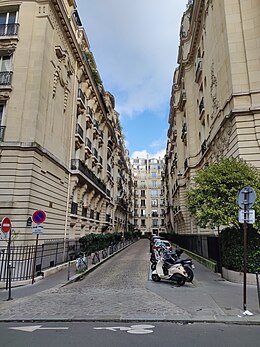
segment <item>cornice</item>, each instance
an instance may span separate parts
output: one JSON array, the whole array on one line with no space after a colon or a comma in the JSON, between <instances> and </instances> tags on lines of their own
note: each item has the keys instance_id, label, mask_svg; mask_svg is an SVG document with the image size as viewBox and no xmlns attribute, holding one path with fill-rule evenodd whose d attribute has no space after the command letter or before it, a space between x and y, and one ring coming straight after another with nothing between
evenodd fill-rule
<instances>
[{"instance_id":1,"label":"cornice","mask_svg":"<svg viewBox=\"0 0 260 347\"><path fill-rule=\"evenodd\" d=\"M64 30L64 32L75 56L80 65L84 65L85 69L87 73L87 77L90 81L93 88L96 96L99 102L100 108L106 117L107 111L103 98L93 77L91 69L89 64L83 58L83 56L75 35L74 31L73 31L62 0L50 0L50 3L53 5L57 15Z\"/></svg>"}]
</instances>

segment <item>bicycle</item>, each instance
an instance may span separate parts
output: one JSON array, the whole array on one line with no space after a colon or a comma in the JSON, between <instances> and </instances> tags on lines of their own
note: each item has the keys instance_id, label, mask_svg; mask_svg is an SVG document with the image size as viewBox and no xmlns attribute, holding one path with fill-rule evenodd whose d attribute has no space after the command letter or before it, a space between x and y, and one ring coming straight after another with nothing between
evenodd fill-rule
<instances>
[{"instance_id":1,"label":"bicycle","mask_svg":"<svg viewBox=\"0 0 260 347\"><path fill-rule=\"evenodd\" d=\"M85 254L86 253L80 253L78 258L76 260L76 272L80 273L81 272L82 272L88 268L88 259Z\"/></svg>"}]
</instances>

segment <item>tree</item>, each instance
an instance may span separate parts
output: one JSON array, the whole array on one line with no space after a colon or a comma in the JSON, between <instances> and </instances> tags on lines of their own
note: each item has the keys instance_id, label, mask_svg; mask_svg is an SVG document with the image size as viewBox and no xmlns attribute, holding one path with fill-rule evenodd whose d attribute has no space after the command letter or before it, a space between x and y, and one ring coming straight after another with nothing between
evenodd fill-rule
<instances>
[{"instance_id":1,"label":"tree","mask_svg":"<svg viewBox=\"0 0 260 347\"><path fill-rule=\"evenodd\" d=\"M256 222L253 227L260 232L260 173L256 168L251 166L241 159L229 158L231 159L224 159L217 163L211 164L206 168L197 172L194 178L195 185L188 193L188 209L191 213L199 226L203 227L216 228L216 227L233 225L238 228L239 227L238 216L239 205L237 200L239 191L243 188L249 186L253 187L256 192L257 198L254 207L256 214Z\"/></svg>"}]
</instances>

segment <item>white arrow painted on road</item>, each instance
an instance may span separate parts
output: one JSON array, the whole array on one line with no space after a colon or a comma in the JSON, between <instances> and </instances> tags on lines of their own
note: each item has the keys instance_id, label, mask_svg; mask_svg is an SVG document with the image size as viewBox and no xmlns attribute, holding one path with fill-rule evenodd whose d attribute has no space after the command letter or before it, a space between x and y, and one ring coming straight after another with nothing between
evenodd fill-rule
<instances>
[{"instance_id":1,"label":"white arrow painted on road","mask_svg":"<svg viewBox=\"0 0 260 347\"><path fill-rule=\"evenodd\" d=\"M120 331L127 331L127 333L134 334L144 334L153 333L153 332L152 328L156 327L152 325L133 325L129 327L120 326L112 327L95 327L92 329L99 330L105 330L114 331L114 332L119 330Z\"/></svg>"},{"instance_id":2,"label":"white arrow painted on road","mask_svg":"<svg viewBox=\"0 0 260 347\"><path fill-rule=\"evenodd\" d=\"M37 330L66 330L70 328L66 327L42 327L42 325L39 325L35 326L30 326L14 327L10 327L9 329L22 331L27 332L33 332Z\"/></svg>"}]
</instances>

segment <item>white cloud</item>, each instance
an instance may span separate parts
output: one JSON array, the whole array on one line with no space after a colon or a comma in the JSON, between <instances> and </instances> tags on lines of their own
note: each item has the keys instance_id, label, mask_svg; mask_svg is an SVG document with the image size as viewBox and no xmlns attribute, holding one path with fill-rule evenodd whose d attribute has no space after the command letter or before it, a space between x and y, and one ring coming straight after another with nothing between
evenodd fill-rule
<instances>
[{"instance_id":1,"label":"white cloud","mask_svg":"<svg viewBox=\"0 0 260 347\"><path fill-rule=\"evenodd\" d=\"M173 71L176 65L179 38L178 35L181 16L187 0L161 0L133 0L129 1L115 0L77 0L80 15L87 33L105 88L116 94L116 107L121 115L132 116L145 110L159 110L165 102L169 103Z\"/></svg>"},{"instance_id":2,"label":"white cloud","mask_svg":"<svg viewBox=\"0 0 260 347\"><path fill-rule=\"evenodd\" d=\"M159 151L155 153L150 153L145 149L140 151L135 151L133 152L131 157L134 158L146 158L144 159L151 158L164 158L166 151L165 149Z\"/></svg>"}]
</instances>

